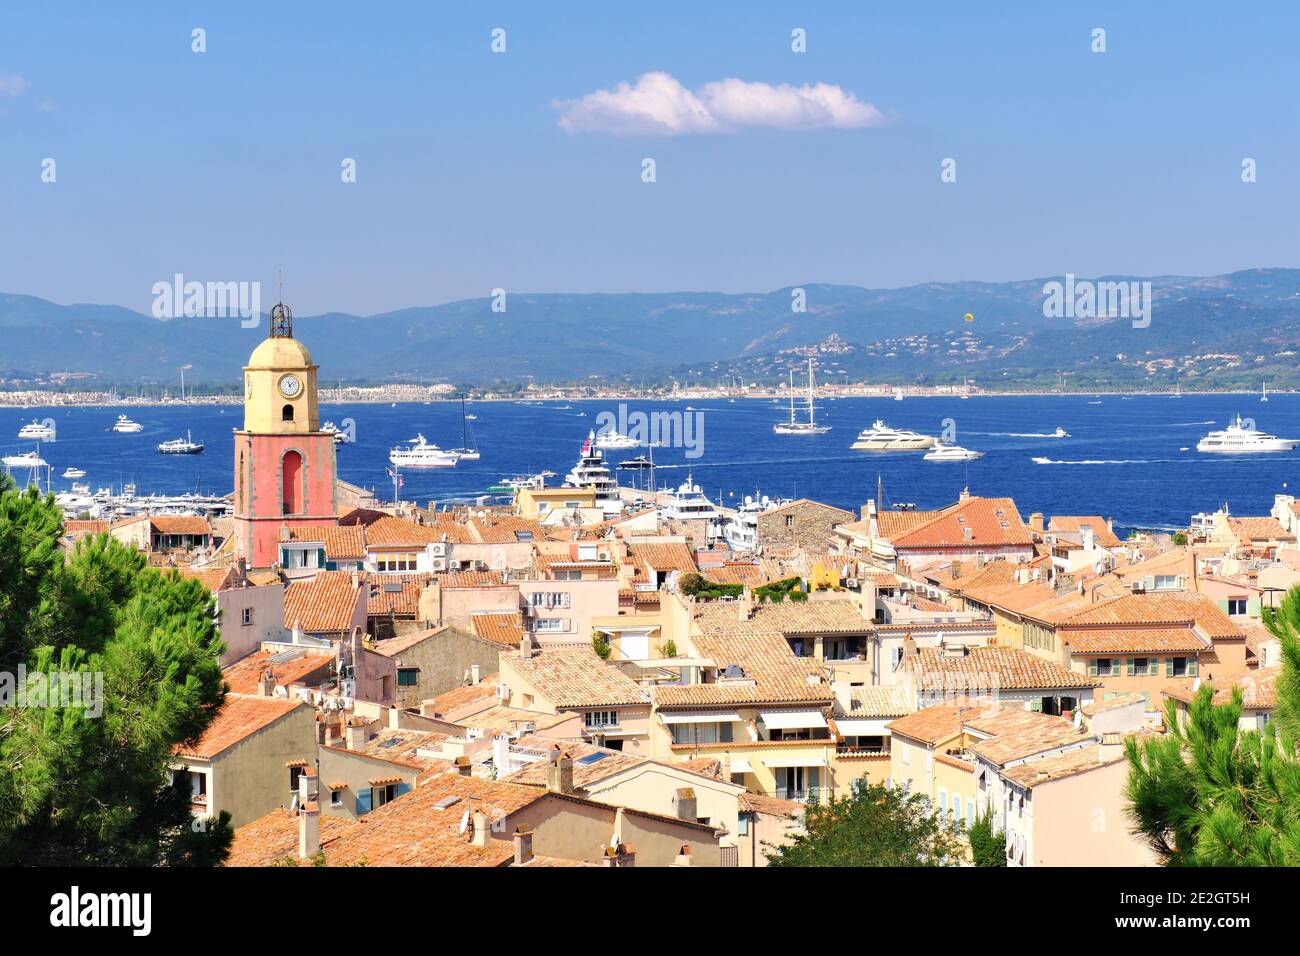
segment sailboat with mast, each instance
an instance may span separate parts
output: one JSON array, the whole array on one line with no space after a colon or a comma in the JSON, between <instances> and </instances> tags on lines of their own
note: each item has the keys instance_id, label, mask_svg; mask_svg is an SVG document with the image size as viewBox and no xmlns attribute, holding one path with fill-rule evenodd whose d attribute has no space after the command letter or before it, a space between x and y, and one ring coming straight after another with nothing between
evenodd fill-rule
<instances>
[{"instance_id":1,"label":"sailboat with mast","mask_svg":"<svg viewBox=\"0 0 1300 956\"><path fill-rule=\"evenodd\" d=\"M455 455L458 460L468 460L472 461L480 459L476 436L473 436L472 430L468 423L465 407L465 400L462 395L462 447L450 449L449 453Z\"/></svg>"},{"instance_id":2,"label":"sailboat with mast","mask_svg":"<svg viewBox=\"0 0 1300 956\"><path fill-rule=\"evenodd\" d=\"M1267 384L1265 381L1262 385L1262 394L1259 402L1266 403L1269 401L1267 390Z\"/></svg>"},{"instance_id":3,"label":"sailboat with mast","mask_svg":"<svg viewBox=\"0 0 1300 956\"><path fill-rule=\"evenodd\" d=\"M808 377L807 400L808 422L795 421L795 404L793 382L793 369L790 373L790 418L788 422L779 422L773 425L773 433L785 435L813 435L824 434L830 430L830 426L818 426L815 421L813 359L809 356L808 363Z\"/></svg>"}]
</instances>

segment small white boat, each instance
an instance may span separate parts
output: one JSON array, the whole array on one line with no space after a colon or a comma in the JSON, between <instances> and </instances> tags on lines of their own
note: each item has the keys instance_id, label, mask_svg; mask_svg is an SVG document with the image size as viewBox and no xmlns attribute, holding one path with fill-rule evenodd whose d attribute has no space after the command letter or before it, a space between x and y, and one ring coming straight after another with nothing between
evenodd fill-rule
<instances>
[{"instance_id":1,"label":"small white boat","mask_svg":"<svg viewBox=\"0 0 1300 956\"><path fill-rule=\"evenodd\" d=\"M32 422L22 427L18 433L18 438L27 440L50 441L55 439L55 430L52 426L43 424L39 421L33 420Z\"/></svg>"},{"instance_id":2,"label":"small white boat","mask_svg":"<svg viewBox=\"0 0 1300 956\"><path fill-rule=\"evenodd\" d=\"M898 401L902 401L904 397L903 393L901 388L895 388L893 398L893 400Z\"/></svg>"},{"instance_id":3,"label":"small white boat","mask_svg":"<svg viewBox=\"0 0 1300 956\"><path fill-rule=\"evenodd\" d=\"M89 495L91 490L89 483L79 482L74 482L71 486L71 490L73 494L84 495Z\"/></svg>"},{"instance_id":4,"label":"small white boat","mask_svg":"<svg viewBox=\"0 0 1300 956\"><path fill-rule=\"evenodd\" d=\"M1262 386L1262 394L1259 402L1265 403L1269 401L1267 390L1267 383L1265 382Z\"/></svg>"},{"instance_id":5,"label":"small white boat","mask_svg":"<svg viewBox=\"0 0 1300 956\"><path fill-rule=\"evenodd\" d=\"M120 433L137 433L143 431L143 425L131 420L124 414L118 416L118 419L112 427L112 431Z\"/></svg>"},{"instance_id":6,"label":"small white boat","mask_svg":"<svg viewBox=\"0 0 1300 956\"><path fill-rule=\"evenodd\" d=\"M1047 437L1060 438L1070 437L1069 433L1064 429L1059 426Z\"/></svg>"},{"instance_id":7,"label":"small white boat","mask_svg":"<svg viewBox=\"0 0 1300 956\"><path fill-rule=\"evenodd\" d=\"M416 438L409 440L406 447L396 446L390 450L389 459L393 465L410 468L423 468L452 467L457 463L457 456L426 440L422 434L417 434Z\"/></svg>"},{"instance_id":8,"label":"small white boat","mask_svg":"<svg viewBox=\"0 0 1300 956\"><path fill-rule=\"evenodd\" d=\"M85 470L70 466L62 473L62 477L66 479L79 479L86 476Z\"/></svg>"},{"instance_id":9,"label":"small white boat","mask_svg":"<svg viewBox=\"0 0 1300 956\"><path fill-rule=\"evenodd\" d=\"M949 445L939 442L929 451L923 455L923 460L944 462L963 461L969 461L983 457L984 453L964 448L957 445Z\"/></svg>"},{"instance_id":10,"label":"small white boat","mask_svg":"<svg viewBox=\"0 0 1300 956\"><path fill-rule=\"evenodd\" d=\"M201 454L204 450L204 444L193 442L190 432L188 430L185 439L178 438L160 443L157 447L158 452L164 454Z\"/></svg>"}]
</instances>

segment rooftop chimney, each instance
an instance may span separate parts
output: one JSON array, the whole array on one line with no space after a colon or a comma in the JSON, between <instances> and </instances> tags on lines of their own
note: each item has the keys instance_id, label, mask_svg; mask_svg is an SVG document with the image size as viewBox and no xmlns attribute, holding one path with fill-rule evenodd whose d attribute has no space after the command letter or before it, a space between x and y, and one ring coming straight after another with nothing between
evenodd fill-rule
<instances>
[{"instance_id":1,"label":"rooftop chimney","mask_svg":"<svg viewBox=\"0 0 1300 956\"><path fill-rule=\"evenodd\" d=\"M689 845L683 844L679 852L672 865L688 867L692 865L690 850Z\"/></svg>"},{"instance_id":2,"label":"rooftop chimney","mask_svg":"<svg viewBox=\"0 0 1300 956\"><path fill-rule=\"evenodd\" d=\"M1098 753L1099 761L1104 763L1117 759L1124 749L1124 743L1123 734L1116 732L1109 732L1102 735Z\"/></svg>"},{"instance_id":3,"label":"rooftop chimney","mask_svg":"<svg viewBox=\"0 0 1300 956\"><path fill-rule=\"evenodd\" d=\"M519 867L533 860L533 832L521 823L514 834L514 864Z\"/></svg>"},{"instance_id":4,"label":"rooftop chimney","mask_svg":"<svg viewBox=\"0 0 1300 956\"><path fill-rule=\"evenodd\" d=\"M574 793L573 770L573 762L571 756L566 752L562 752L557 748L551 752L550 761L547 772L547 790L554 793L570 794Z\"/></svg>"},{"instance_id":5,"label":"rooftop chimney","mask_svg":"<svg viewBox=\"0 0 1300 956\"><path fill-rule=\"evenodd\" d=\"M472 765L468 756L464 755L460 755L454 759L453 764L457 772L462 776L470 776L472 773Z\"/></svg>"},{"instance_id":6,"label":"rooftop chimney","mask_svg":"<svg viewBox=\"0 0 1300 956\"><path fill-rule=\"evenodd\" d=\"M300 807L299 816L299 843L298 854L300 859L309 859L317 854L320 850L319 803L314 800Z\"/></svg>"},{"instance_id":7,"label":"rooftop chimney","mask_svg":"<svg viewBox=\"0 0 1300 956\"><path fill-rule=\"evenodd\" d=\"M476 664L472 664L470 668L470 681L471 685L478 685L480 682L480 665Z\"/></svg>"},{"instance_id":8,"label":"rooftop chimney","mask_svg":"<svg viewBox=\"0 0 1300 956\"><path fill-rule=\"evenodd\" d=\"M486 814L480 809L474 809L472 816L472 823L473 829L471 843L474 847L485 848L489 845L490 835L489 821Z\"/></svg>"},{"instance_id":9,"label":"rooftop chimney","mask_svg":"<svg viewBox=\"0 0 1300 956\"><path fill-rule=\"evenodd\" d=\"M1031 531L1041 535L1044 531L1044 515L1038 512L1034 512L1029 517L1028 525Z\"/></svg>"},{"instance_id":10,"label":"rooftop chimney","mask_svg":"<svg viewBox=\"0 0 1300 956\"><path fill-rule=\"evenodd\" d=\"M693 822L698 820L696 793L693 788L688 787L677 790L675 795L676 813L679 818Z\"/></svg>"},{"instance_id":11,"label":"rooftop chimney","mask_svg":"<svg viewBox=\"0 0 1300 956\"><path fill-rule=\"evenodd\" d=\"M268 697L273 696L276 684L273 672L269 667L263 670L260 676L258 684L258 695L262 697Z\"/></svg>"},{"instance_id":12,"label":"rooftop chimney","mask_svg":"<svg viewBox=\"0 0 1300 956\"><path fill-rule=\"evenodd\" d=\"M607 867L635 867L635 850L632 845L619 842L605 849L601 865Z\"/></svg>"},{"instance_id":13,"label":"rooftop chimney","mask_svg":"<svg viewBox=\"0 0 1300 956\"><path fill-rule=\"evenodd\" d=\"M368 739L368 728L365 722L355 717L347 726L345 733L346 749L351 750L358 750L364 747Z\"/></svg>"},{"instance_id":14,"label":"rooftop chimney","mask_svg":"<svg viewBox=\"0 0 1300 956\"><path fill-rule=\"evenodd\" d=\"M526 633L521 635L520 642L519 653L522 658L530 658L535 655L534 645L530 634Z\"/></svg>"}]
</instances>

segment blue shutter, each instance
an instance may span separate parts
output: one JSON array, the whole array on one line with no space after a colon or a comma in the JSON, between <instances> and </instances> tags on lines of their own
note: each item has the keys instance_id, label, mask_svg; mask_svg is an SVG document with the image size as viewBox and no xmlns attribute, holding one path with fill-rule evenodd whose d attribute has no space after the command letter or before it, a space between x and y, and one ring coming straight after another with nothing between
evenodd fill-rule
<instances>
[{"instance_id":1,"label":"blue shutter","mask_svg":"<svg viewBox=\"0 0 1300 956\"><path fill-rule=\"evenodd\" d=\"M363 788L358 791L356 801L356 811L358 815L362 815L371 811L373 793L371 788Z\"/></svg>"},{"instance_id":2,"label":"blue shutter","mask_svg":"<svg viewBox=\"0 0 1300 956\"><path fill-rule=\"evenodd\" d=\"M410 784L403 782L398 782L396 789L396 796L399 797L411 790Z\"/></svg>"}]
</instances>

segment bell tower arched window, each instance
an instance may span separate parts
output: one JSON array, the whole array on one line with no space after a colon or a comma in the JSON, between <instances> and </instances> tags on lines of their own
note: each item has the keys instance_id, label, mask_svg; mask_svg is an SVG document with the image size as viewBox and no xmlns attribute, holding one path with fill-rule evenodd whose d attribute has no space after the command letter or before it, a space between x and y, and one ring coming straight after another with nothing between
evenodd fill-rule
<instances>
[{"instance_id":1,"label":"bell tower arched window","mask_svg":"<svg viewBox=\"0 0 1300 956\"><path fill-rule=\"evenodd\" d=\"M282 422L294 422L294 410L292 404L285 404L282 408Z\"/></svg>"},{"instance_id":2,"label":"bell tower arched window","mask_svg":"<svg viewBox=\"0 0 1300 956\"><path fill-rule=\"evenodd\" d=\"M302 481L302 455L296 451L288 451L284 457L282 467L283 514L290 515L301 513L303 506Z\"/></svg>"}]
</instances>

